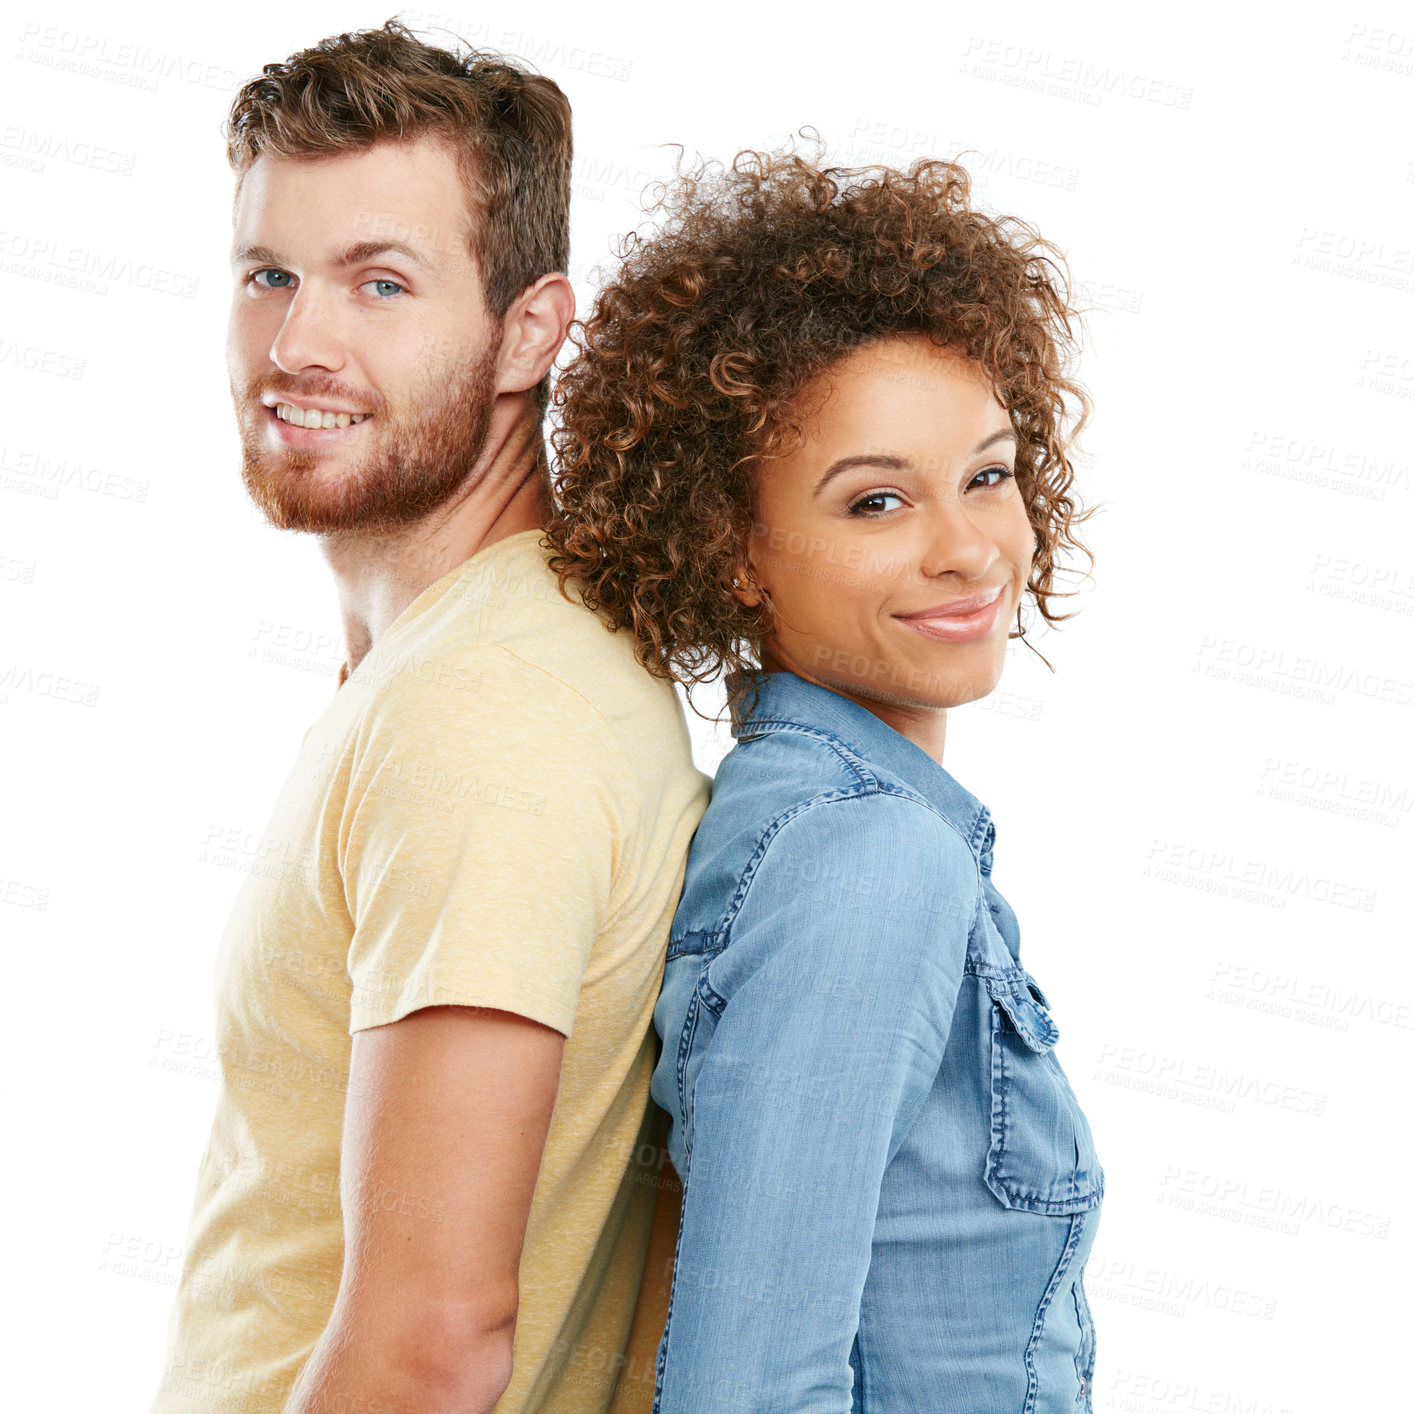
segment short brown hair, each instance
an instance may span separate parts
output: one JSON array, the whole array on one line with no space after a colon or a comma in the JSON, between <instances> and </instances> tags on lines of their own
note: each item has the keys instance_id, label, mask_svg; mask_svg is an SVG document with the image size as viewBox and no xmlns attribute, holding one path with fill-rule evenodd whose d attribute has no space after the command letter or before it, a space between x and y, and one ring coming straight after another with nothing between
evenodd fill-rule
<instances>
[{"instance_id":1,"label":"short brown hair","mask_svg":"<svg viewBox=\"0 0 1414 1414\"><path fill-rule=\"evenodd\" d=\"M892 336L920 333L982 365L1018 436L1017 479L1038 544L1026 590L1045 620L1057 623L1055 574L1066 546L1092 557L1073 530L1086 517L1069 494L1074 476L1068 453L1091 408L1087 393L1067 375L1074 344L1068 274L1060 252L1016 217L985 215L972 204L969 173L952 161L918 160L907 170L818 166L796 153L742 151L729 167L705 162L665 187L654 208L666 213L657 233L626 238L623 263L573 335L580 351L555 388L556 509L546 531L562 592L573 575L584 600L613 629L630 627L638 659L651 673L690 686L726 671L727 686L745 684L775 621L768 595L747 607L732 592L753 528L757 470L800 437L800 396L806 383L858 347Z\"/></svg>"},{"instance_id":2,"label":"short brown hair","mask_svg":"<svg viewBox=\"0 0 1414 1414\"><path fill-rule=\"evenodd\" d=\"M570 104L558 85L508 57L468 48L462 55L424 43L396 18L379 28L333 35L279 63L269 63L237 93L223 131L239 194L245 175L260 155L308 159L364 149L382 140L412 140L429 133L443 136L453 145L472 220L468 224L468 245L481 270L484 298L498 322L517 296L546 272L568 272L572 145ZM549 389L549 374L536 389L542 412Z\"/></svg>"}]
</instances>

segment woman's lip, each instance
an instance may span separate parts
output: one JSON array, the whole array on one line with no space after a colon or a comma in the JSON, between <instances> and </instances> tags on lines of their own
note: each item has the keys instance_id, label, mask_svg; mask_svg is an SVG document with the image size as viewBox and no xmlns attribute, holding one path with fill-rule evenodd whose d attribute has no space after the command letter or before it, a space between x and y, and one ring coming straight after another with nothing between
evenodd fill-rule
<instances>
[{"instance_id":1,"label":"woman's lip","mask_svg":"<svg viewBox=\"0 0 1414 1414\"><path fill-rule=\"evenodd\" d=\"M995 628L1006 600L1005 594L999 590L993 600L969 612L936 613L932 615L895 615L901 622L923 635L935 640L949 642L968 641L988 636Z\"/></svg>"},{"instance_id":2,"label":"woman's lip","mask_svg":"<svg viewBox=\"0 0 1414 1414\"><path fill-rule=\"evenodd\" d=\"M909 620L925 618L952 618L973 613L980 609L990 607L1001 596L1004 586L997 586L991 590L982 592L939 606L905 615L895 616Z\"/></svg>"}]
</instances>

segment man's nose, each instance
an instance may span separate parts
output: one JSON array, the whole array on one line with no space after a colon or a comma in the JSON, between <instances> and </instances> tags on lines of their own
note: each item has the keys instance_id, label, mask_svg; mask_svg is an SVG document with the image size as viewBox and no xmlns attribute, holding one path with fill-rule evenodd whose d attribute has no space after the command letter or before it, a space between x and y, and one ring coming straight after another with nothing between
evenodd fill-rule
<instances>
[{"instance_id":1,"label":"man's nose","mask_svg":"<svg viewBox=\"0 0 1414 1414\"><path fill-rule=\"evenodd\" d=\"M271 360L285 372L293 374L313 368L335 371L344 365L344 347L336 313L328 297L307 284L303 285L295 293L287 309L284 320L270 350Z\"/></svg>"}]
</instances>

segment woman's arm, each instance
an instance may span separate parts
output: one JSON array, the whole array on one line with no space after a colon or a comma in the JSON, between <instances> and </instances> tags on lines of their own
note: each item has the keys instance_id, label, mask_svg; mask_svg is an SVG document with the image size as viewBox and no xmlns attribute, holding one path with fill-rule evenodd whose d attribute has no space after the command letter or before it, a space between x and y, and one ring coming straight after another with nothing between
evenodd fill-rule
<instances>
[{"instance_id":1,"label":"woman's arm","mask_svg":"<svg viewBox=\"0 0 1414 1414\"><path fill-rule=\"evenodd\" d=\"M948 1035L979 893L976 863L966 842L927 808L902 796L873 794L810 805L781 825L762 856L724 948L707 971L714 996L696 1026L713 1030L690 1098L689 1159L666 1345L661 1414L850 1414L853 1377L850 1364L883 1174L935 1079Z\"/></svg>"}]
</instances>

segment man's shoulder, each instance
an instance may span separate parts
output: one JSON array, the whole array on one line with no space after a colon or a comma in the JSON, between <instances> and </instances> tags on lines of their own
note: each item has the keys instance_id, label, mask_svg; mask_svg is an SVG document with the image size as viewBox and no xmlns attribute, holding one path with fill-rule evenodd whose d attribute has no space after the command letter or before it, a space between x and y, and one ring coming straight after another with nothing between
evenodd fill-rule
<instances>
[{"instance_id":1,"label":"man's shoulder","mask_svg":"<svg viewBox=\"0 0 1414 1414\"><path fill-rule=\"evenodd\" d=\"M657 681L634 658L631 633L614 630L596 613L584 605L572 579L562 587L536 531L523 531L499 541L464 564L425 623L430 644L449 656L496 646L570 685L592 685L597 675L609 675L615 693L625 686L653 686Z\"/></svg>"},{"instance_id":2,"label":"man's shoulder","mask_svg":"<svg viewBox=\"0 0 1414 1414\"><path fill-rule=\"evenodd\" d=\"M563 594L536 532L522 532L495 543L452 575L434 604L386 646L364 677L377 713L403 720L433 718L444 726L465 725L534 739L548 733L583 744L590 738L629 751L639 739L658 740L667 756L690 751L684 718L671 684L655 677L637 661L628 631L614 632L580 601L571 582Z\"/></svg>"}]
</instances>

